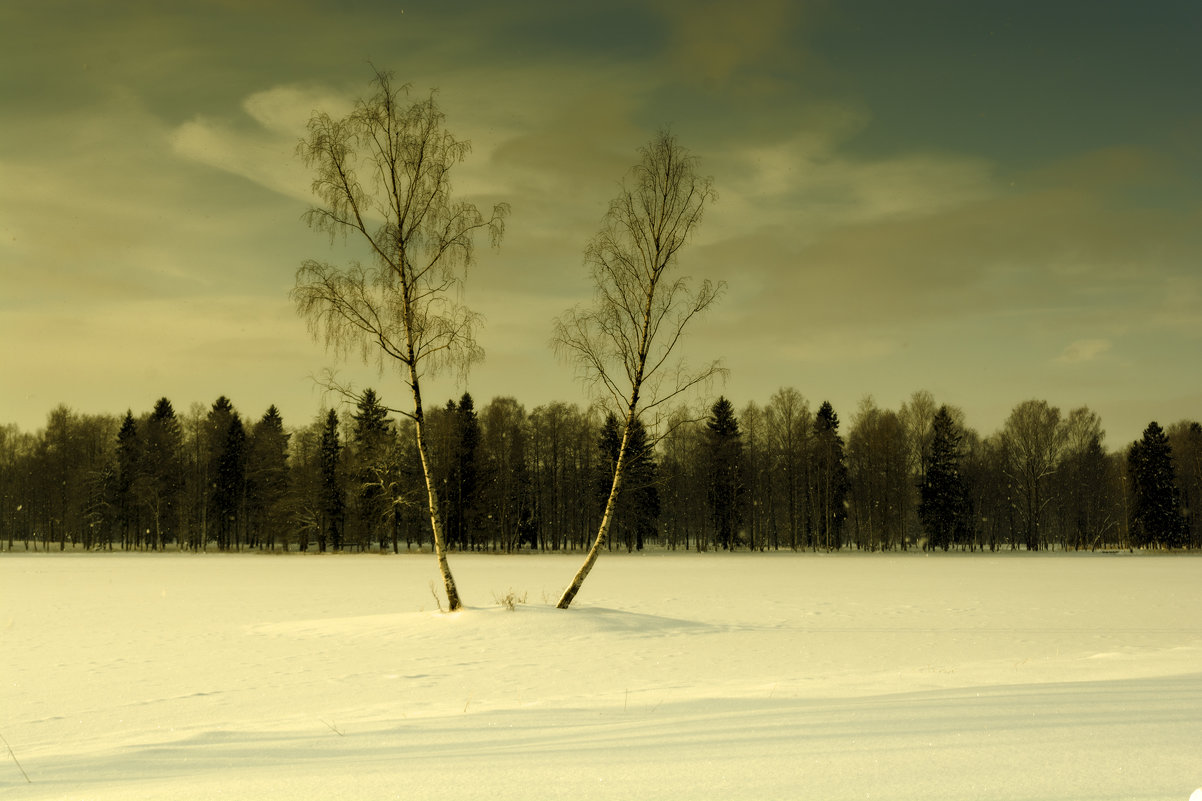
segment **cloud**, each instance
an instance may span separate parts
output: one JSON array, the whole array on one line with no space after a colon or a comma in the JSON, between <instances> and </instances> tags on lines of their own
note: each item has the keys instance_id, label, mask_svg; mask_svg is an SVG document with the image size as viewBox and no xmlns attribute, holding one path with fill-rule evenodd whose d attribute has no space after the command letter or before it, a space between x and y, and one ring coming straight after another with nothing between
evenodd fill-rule
<instances>
[{"instance_id":1,"label":"cloud","mask_svg":"<svg viewBox=\"0 0 1202 801\"><path fill-rule=\"evenodd\" d=\"M855 158L839 152L841 142L864 123L861 113L849 107L829 107L825 113L818 113L810 126L775 144L746 147L720 160L715 172L722 202L713 215L721 231L706 233L706 240L759 227L786 227L796 243L809 242L822 233L842 227L886 223L928 217L996 196L1000 191L992 164L983 159L953 154L904 154L887 158Z\"/></svg>"},{"instance_id":2,"label":"cloud","mask_svg":"<svg viewBox=\"0 0 1202 801\"><path fill-rule=\"evenodd\" d=\"M1112 349L1112 342L1106 339L1084 339L1075 341L1066 347L1063 352L1053 360L1059 364L1075 364L1093 361Z\"/></svg>"},{"instance_id":3,"label":"cloud","mask_svg":"<svg viewBox=\"0 0 1202 801\"><path fill-rule=\"evenodd\" d=\"M304 131L303 124L295 129L294 109L284 109L278 106L253 105L247 110L254 113L259 126L251 129L241 129L214 119L198 116L174 129L169 137L173 151L180 156L238 176L285 196L307 201L311 198L310 186L311 178L295 155L296 144Z\"/></svg>"},{"instance_id":4,"label":"cloud","mask_svg":"<svg viewBox=\"0 0 1202 801\"><path fill-rule=\"evenodd\" d=\"M326 112L336 119L352 112L353 102L346 97L322 87L305 87L294 85L282 85L248 95L242 102L242 109L266 130L296 140L303 136L310 118L317 112Z\"/></svg>"},{"instance_id":5,"label":"cloud","mask_svg":"<svg viewBox=\"0 0 1202 801\"><path fill-rule=\"evenodd\" d=\"M1122 203L1122 186L1103 191L1081 191L1072 186L1002 188L988 182L989 170L966 160L921 157L874 164L850 161L838 170L847 185L838 201L822 203L814 192L781 196L780 205L756 225L756 198L749 195L737 221L723 223L724 232L746 229L708 246L703 258L711 265L740 265L741 278L760 288L747 313L760 322L777 319L782 325L903 324L933 319L980 320L980 315L1053 315L1070 325L1078 315L1109 315L1128 324L1149 323L1148 312L1163 310L1165 318L1189 320L1184 306L1169 307L1163 298L1166 287L1182 282L1202 255L1195 216L1187 211L1143 208Z\"/></svg>"}]
</instances>

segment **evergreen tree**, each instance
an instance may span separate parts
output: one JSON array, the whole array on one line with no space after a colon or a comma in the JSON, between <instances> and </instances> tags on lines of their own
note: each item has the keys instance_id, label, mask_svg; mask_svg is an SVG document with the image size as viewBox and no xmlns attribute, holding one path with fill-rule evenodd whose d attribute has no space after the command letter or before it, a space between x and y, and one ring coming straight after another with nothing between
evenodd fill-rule
<instances>
[{"instance_id":1,"label":"evergreen tree","mask_svg":"<svg viewBox=\"0 0 1202 801\"><path fill-rule=\"evenodd\" d=\"M223 510L219 507L218 490L219 462L226 445L231 421L235 412L231 401L224 395L215 400L205 417L202 453L198 457L202 462L200 472L204 487L204 503L202 509L200 544L203 549L209 541L216 538L220 549L228 548L228 521L223 522Z\"/></svg>"},{"instance_id":2,"label":"evergreen tree","mask_svg":"<svg viewBox=\"0 0 1202 801\"><path fill-rule=\"evenodd\" d=\"M214 508L218 534L218 546L220 550L240 549L242 542L241 532L245 525L247 438L245 428L238 412L233 412L229 419L221 449L218 453L216 465L216 479L214 495Z\"/></svg>"},{"instance_id":3,"label":"evergreen tree","mask_svg":"<svg viewBox=\"0 0 1202 801\"><path fill-rule=\"evenodd\" d=\"M112 501L115 522L120 533L121 542L124 549L132 548L135 541L138 527L137 481L140 473L142 456L142 446L137 423L131 411L127 411L118 434L116 457L117 461L113 486L114 497Z\"/></svg>"},{"instance_id":4,"label":"evergreen tree","mask_svg":"<svg viewBox=\"0 0 1202 801\"><path fill-rule=\"evenodd\" d=\"M713 404L706 428L709 475L707 498L714 528L715 544L727 550L736 547L738 543L738 534L742 521L742 504L745 492L742 474L742 437L732 404L725 397L721 397Z\"/></svg>"},{"instance_id":5,"label":"evergreen tree","mask_svg":"<svg viewBox=\"0 0 1202 801\"><path fill-rule=\"evenodd\" d=\"M612 484L614 467L618 459L622 438L621 424L614 413L608 412L597 435L597 450L600 457L596 466L593 484L593 504L596 508L598 515L604 512ZM615 508L615 518L611 523L611 531L619 524ZM619 493L619 503L621 498L621 493ZM616 532L611 538L616 537Z\"/></svg>"},{"instance_id":6,"label":"evergreen tree","mask_svg":"<svg viewBox=\"0 0 1202 801\"><path fill-rule=\"evenodd\" d=\"M141 499L149 515L152 536L151 547L160 549L178 533L179 503L183 490L182 429L169 399L160 398L147 421L142 463Z\"/></svg>"},{"instance_id":7,"label":"evergreen tree","mask_svg":"<svg viewBox=\"0 0 1202 801\"><path fill-rule=\"evenodd\" d=\"M1174 466L1178 482L1180 502L1185 520L1185 530L1184 541L1185 547L1194 549L1202 547L1202 424L1196 421L1182 420L1169 429L1168 434L1172 450Z\"/></svg>"},{"instance_id":8,"label":"evergreen tree","mask_svg":"<svg viewBox=\"0 0 1202 801\"><path fill-rule=\"evenodd\" d=\"M1142 547L1152 545L1179 547L1183 544L1184 526L1170 444L1164 430L1153 421L1145 430L1141 439L1132 445L1128 453L1128 468L1132 489L1132 500L1130 525L1132 544Z\"/></svg>"},{"instance_id":9,"label":"evergreen tree","mask_svg":"<svg viewBox=\"0 0 1202 801\"><path fill-rule=\"evenodd\" d=\"M290 435L285 433L281 416L273 404L251 430L246 466L247 523L252 541L273 549L285 532L287 516L286 501L288 486L288 446Z\"/></svg>"},{"instance_id":10,"label":"evergreen tree","mask_svg":"<svg viewBox=\"0 0 1202 801\"><path fill-rule=\"evenodd\" d=\"M479 528L478 473L478 452L481 434L479 421L471 395L465 392L456 407L451 403L448 408L453 410L454 432L451 471L448 483L449 506L446 519L449 543L462 548L470 547Z\"/></svg>"},{"instance_id":11,"label":"evergreen tree","mask_svg":"<svg viewBox=\"0 0 1202 801\"><path fill-rule=\"evenodd\" d=\"M815 518L815 544L828 550L837 550L842 547L842 531L847 516L846 501L850 482L846 462L844 441L838 432L839 420L830 403L824 401L814 419L813 467L811 471Z\"/></svg>"},{"instance_id":12,"label":"evergreen tree","mask_svg":"<svg viewBox=\"0 0 1202 801\"><path fill-rule=\"evenodd\" d=\"M1202 424L1196 421L1191 421L1188 428L1188 439L1183 454L1186 459L1183 474L1184 491L1189 501L1187 527L1187 546L1193 548L1202 547Z\"/></svg>"},{"instance_id":13,"label":"evergreen tree","mask_svg":"<svg viewBox=\"0 0 1202 801\"><path fill-rule=\"evenodd\" d=\"M632 422L628 446L631 452L627 475L621 493L628 498L627 522L625 539L628 551L633 549L642 550L646 539L657 538L660 509L660 501L658 487L658 469L653 450L649 445L646 430L641 420L637 418Z\"/></svg>"},{"instance_id":14,"label":"evergreen tree","mask_svg":"<svg viewBox=\"0 0 1202 801\"><path fill-rule=\"evenodd\" d=\"M360 545L365 548L378 536L382 551L384 547L384 527L388 504L385 490L389 483L387 458L391 431L386 410L374 390L368 388L363 394L352 417L353 421L354 455L352 473L355 485L354 494L358 523Z\"/></svg>"},{"instance_id":15,"label":"evergreen tree","mask_svg":"<svg viewBox=\"0 0 1202 801\"><path fill-rule=\"evenodd\" d=\"M940 548L946 551L954 541L962 540L968 526L965 485L961 472L961 449L962 434L953 420L947 406L940 406L933 419L931 437L924 460L926 469L921 491L919 514L930 548Z\"/></svg>"},{"instance_id":16,"label":"evergreen tree","mask_svg":"<svg viewBox=\"0 0 1202 801\"><path fill-rule=\"evenodd\" d=\"M342 468L341 463L342 449L338 428L340 424L335 410L330 410L327 416L320 443L319 459L321 500L323 523L318 534L319 551L325 552L328 543L331 550L341 550L343 545L343 521L345 504L342 485Z\"/></svg>"},{"instance_id":17,"label":"evergreen tree","mask_svg":"<svg viewBox=\"0 0 1202 801\"><path fill-rule=\"evenodd\" d=\"M657 467L652 450L648 445L646 430L640 419L634 419L627 446L629 450L624 481L616 500L609 541L624 543L628 551L642 550L647 538L656 536L660 511L660 502L657 484ZM600 457L594 487L595 504L599 515L607 504L613 474L621 446L623 431L616 415L609 413L598 435L598 450Z\"/></svg>"}]
</instances>

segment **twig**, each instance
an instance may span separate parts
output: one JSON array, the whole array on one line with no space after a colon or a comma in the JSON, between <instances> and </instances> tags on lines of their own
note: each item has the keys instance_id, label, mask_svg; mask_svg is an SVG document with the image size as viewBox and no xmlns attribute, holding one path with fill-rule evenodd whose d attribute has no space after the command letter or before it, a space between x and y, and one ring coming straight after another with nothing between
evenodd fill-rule
<instances>
[{"instance_id":1,"label":"twig","mask_svg":"<svg viewBox=\"0 0 1202 801\"><path fill-rule=\"evenodd\" d=\"M432 594L436 602L437 607L441 613L447 612L443 608L441 601L438 595L436 590L434 581L432 579L429 585Z\"/></svg>"},{"instance_id":2,"label":"twig","mask_svg":"<svg viewBox=\"0 0 1202 801\"><path fill-rule=\"evenodd\" d=\"M346 735L334 725L323 719L319 717L319 721L325 725L332 731L336 734L342 738Z\"/></svg>"},{"instance_id":3,"label":"twig","mask_svg":"<svg viewBox=\"0 0 1202 801\"><path fill-rule=\"evenodd\" d=\"M3 742L11 757L27 782L31 784L32 781L17 758L12 748L2 734L0 734L0 742Z\"/></svg>"}]
</instances>

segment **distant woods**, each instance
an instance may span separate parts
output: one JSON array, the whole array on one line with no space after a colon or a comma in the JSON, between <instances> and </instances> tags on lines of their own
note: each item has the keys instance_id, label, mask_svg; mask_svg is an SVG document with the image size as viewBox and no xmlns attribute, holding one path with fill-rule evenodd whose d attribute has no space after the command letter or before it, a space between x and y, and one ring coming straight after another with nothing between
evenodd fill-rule
<instances>
[{"instance_id":1,"label":"distant woods","mask_svg":"<svg viewBox=\"0 0 1202 801\"><path fill-rule=\"evenodd\" d=\"M1165 429L1152 422L1138 441L1119 453L1107 451L1099 417L1085 407L1064 414L1040 400L1017 405L1000 430L984 437L966 426L963 414L920 391L895 411L864 401L845 424L828 402L815 407L795 389L781 389L764 404L749 403L740 410L722 397L698 413L679 408L652 430L631 431L631 467L615 513L607 548L805 550L1201 548L1202 540L1202 424L1185 420ZM301 427L287 425L275 407L246 418L227 397L180 412L165 397L141 414L86 416L58 406L36 434L0 426L0 548L37 550L344 551L394 552L432 548L431 522L412 420L390 416L378 395L368 390L355 406L325 411ZM529 411L514 398L495 398L480 409L467 394L426 413L448 549L455 551L587 550L604 509L623 428L622 420L570 404L552 403Z\"/></svg>"}]
</instances>

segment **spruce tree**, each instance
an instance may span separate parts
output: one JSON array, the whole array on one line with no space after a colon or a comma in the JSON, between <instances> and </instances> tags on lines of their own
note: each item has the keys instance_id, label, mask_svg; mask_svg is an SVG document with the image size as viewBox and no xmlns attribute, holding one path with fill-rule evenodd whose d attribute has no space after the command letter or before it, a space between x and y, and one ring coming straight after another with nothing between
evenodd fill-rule
<instances>
[{"instance_id":1,"label":"spruce tree","mask_svg":"<svg viewBox=\"0 0 1202 801\"><path fill-rule=\"evenodd\" d=\"M813 482L812 493L814 500L815 544L828 550L837 550L841 548L843 527L847 516L846 501L850 483L846 462L844 441L838 432L839 420L830 403L824 402L816 414L814 424L814 441L811 453L813 462L811 477Z\"/></svg>"},{"instance_id":2,"label":"spruce tree","mask_svg":"<svg viewBox=\"0 0 1202 801\"><path fill-rule=\"evenodd\" d=\"M933 419L931 436L925 457L926 470L921 489L919 516L928 537L928 547L948 550L953 542L960 539L967 527L966 492L960 466L962 455L960 450L962 435L952 418L947 406L941 406Z\"/></svg>"},{"instance_id":3,"label":"spruce tree","mask_svg":"<svg viewBox=\"0 0 1202 801\"><path fill-rule=\"evenodd\" d=\"M355 483L354 495L356 503L360 544L365 548L378 536L382 551L384 546L384 526L388 505L385 489L388 483L388 457L390 430L387 412L374 390L368 388L363 394L352 417L353 421L354 453L352 473Z\"/></svg>"},{"instance_id":4,"label":"spruce tree","mask_svg":"<svg viewBox=\"0 0 1202 801\"><path fill-rule=\"evenodd\" d=\"M324 552L328 545L333 550L341 550L343 545L343 521L345 504L342 485L342 448L338 429L339 423L337 413L331 409L328 413L322 433L319 454L321 505L323 520L318 535L319 551Z\"/></svg>"},{"instance_id":5,"label":"spruce tree","mask_svg":"<svg viewBox=\"0 0 1202 801\"><path fill-rule=\"evenodd\" d=\"M1170 432L1174 456L1174 460L1180 491L1180 499L1185 518L1185 546L1189 548L1202 548L1202 424L1196 421L1183 421L1174 427L1176 431L1176 437Z\"/></svg>"},{"instance_id":6,"label":"spruce tree","mask_svg":"<svg viewBox=\"0 0 1202 801\"><path fill-rule=\"evenodd\" d=\"M657 536L660 511L660 501L658 487L658 467L642 421L637 418L632 422L628 447L632 450L622 494L628 498L627 527L625 539L628 550L642 550L646 539Z\"/></svg>"},{"instance_id":7,"label":"spruce tree","mask_svg":"<svg viewBox=\"0 0 1202 801\"><path fill-rule=\"evenodd\" d=\"M119 530L123 549L131 548L135 540L138 524L136 485L141 467L142 449L137 422L128 410L118 433L116 456L116 467L113 485L113 504L115 521Z\"/></svg>"},{"instance_id":8,"label":"spruce tree","mask_svg":"<svg viewBox=\"0 0 1202 801\"><path fill-rule=\"evenodd\" d=\"M742 436L732 403L724 397L720 397L712 406L706 426L709 476L707 495L715 537L715 544L725 549L733 549L738 543L738 533L742 520L742 503L745 491L742 474Z\"/></svg>"},{"instance_id":9,"label":"spruce tree","mask_svg":"<svg viewBox=\"0 0 1202 801\"><path fill-rule=\"evenodd\" d=\"M284 431L282 417L273 404L251 430L246 467L247 509L247 524L251 539L261 545L266 545L273 549L285 532L287 514L285 509L288 486L288 443L291 436Z\"/></svg>"},{"instance_id":10,"label":"spruce tree","mask_svg":"<svg viewBox=\"0 0 1202 801\"><path fill-rule=\"evenodd\" d=\"M232 403L226 396L222 395L214 401L205 418L203 444L203 454L198 458L202 461L201 476L204 488L204 503L202 511L200 543L202 550L211 539L217 539L219 549L224 549L228 544L226 537L228 526L222 524L223 513L218 498L219 461L225 448L234 411Z\"/></svg>"},{"instance_id":11,"label":"spruce tree","mask_svg":"<svg viewBox=\"0 0 1202 801\"><path fill-rule=\"evenodd\" d=\"M651 448L648 443L646 430L640 419L635 419L630 429L625 479L616 499L611 526L610 542L622 542L628 551L643 550L646 538L657 536L660 504L657 482L657 465ZM607 502L613 473L619 454L624 432L616 415L609 413L598 435L598 450L600 458L594 483L594 501L598 514L603 513Z\"/></svg>"},{"instance_id":12,"label":"spruce tree","mask_svg":"<svg viewBox=\"0 0 1202 801\"><path fill-rule=\"evenodd\" d=\"M1181 513L1179 495L1170 445L1164 430L1153 421L1145 430L1141 439L1132 445L1128 453L1128 468L1132 489L1132 502L1130 516L1130 527L1132 544L1140 547L1151 546L1179 547L1184 544L1184 519Z\"/></svg>"},{"instance_id":13,"label":"spruce tree","mask_svg":"<svg viewBox=\"0 0 1202 801\"><path fill-rule=\"evenodd\" d=\"M241 530L245 525L247 435L240 416L235 410L230 416L217 458L214 494L214 508L217 533L219 550L240 549L242 544Z\"/></svg>"},{"instance_id":14,"label":"spruce tree","mask_svg":"<svg viewBox=\"0 0 1202 801\"><path fill-rule=\"evenodd\" d=\"M150 518L149 522L153 539L150 546L160 549L175 536L178 530L180 496L183 490L182 447L182 429L168 398L160 398L147 421L142 461L141 498Z\"/></svg>"},{"instance_id":15,"label":"spruce tree","mask_svg":"<svg viewBox=\"0 0 1202 801\"><path fill-rule=\"evenodd\" d=\"M593 483L593 504L599 516L603 513L608 500L612 484L613 472L621 449L622 435L621 425L616 414L608 412L597 435L597 451L600 457L595 467ZM619 536L617 532L620 525L622 493L620 491L615 501L614 518L611 522L611 541Z\"/></svg>"},{"instance_id":16,"label":"spruce tree","mask_svg":"<svg viewBox=\"0 0 1202 801\"><path fill-rule=\"evenodd\" d=\"M475 539L479 529L479 503L478 498L479 480L478 453L481 435L480 424L471 395L465 392L454 410L454 430L455 438L449 486L450 503L447 518L448 541L466 549L476 544Z\"/></svg>"}]
</instances>

